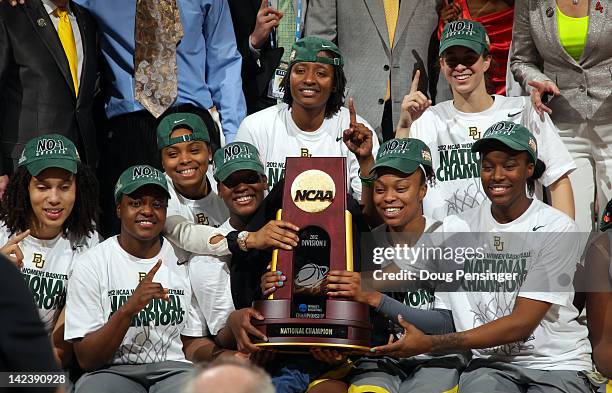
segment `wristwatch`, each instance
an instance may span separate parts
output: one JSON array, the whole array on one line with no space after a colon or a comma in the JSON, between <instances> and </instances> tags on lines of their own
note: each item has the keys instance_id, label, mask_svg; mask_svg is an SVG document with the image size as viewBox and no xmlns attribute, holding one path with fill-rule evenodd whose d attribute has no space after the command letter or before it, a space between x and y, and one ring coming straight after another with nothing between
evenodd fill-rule
<instances>
[{"instance_id":1,"label":"wristwatch","mask_svg":"<svg viewBox=\"0 0 612 393\"><path fill-rule=\"evenodd\" d=\"M248 251L247 245L246 243L248 238L250 234L250 232L246 231L242 231L238 233L237 238L237 242L240 249L245 252Z\"/></svg>"}]
</instances>

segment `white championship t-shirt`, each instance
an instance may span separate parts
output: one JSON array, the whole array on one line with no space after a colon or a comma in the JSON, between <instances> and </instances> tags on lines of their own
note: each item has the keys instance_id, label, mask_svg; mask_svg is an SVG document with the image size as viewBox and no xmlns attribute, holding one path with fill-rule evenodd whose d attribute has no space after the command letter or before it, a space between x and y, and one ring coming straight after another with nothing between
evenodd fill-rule
<instances>
[{"instance_id":1,"label":"white championship t-shirt","mask_svg":"<svg viewBox=\"0 0 612 393\"><path fill-rule=\"evenodd\" d=\"M66 302L66 290L70 273L73 263L73 258L99 243L99 235L96 231L91 236L75 241L70 240L61 234L50 240L41 240L30 235L20 242L19 246L24 256L22 272L26 283L33 295L35 304L38 308L40 317L47 331L51 332ZM0 229L0 245L6 244L10 237L8 229L3 225Z\"/></svg>"},{"instance_id":2,"label":"white championship t-shirt","mask_svg":"<svg viewBox=\"0 0 612 393\"><path fill-rule=\"evenodd\" d=\"M532 200L531 205L520 217L510 223L500 224L491 215L491 202L487 199L480 207L466 211L458 216L450 216L444 220L441 230L446 238L445 246L482 246L482 254L455 266L467 275L456 281L458 288L452 292L440 292L436 294L436 308L451 309L457 332L475 328L512 313L517 296L524 298L551 303L551 307L527 340L485 349L472 349L474 357L501 361L528 368L542 370L591 370L591 349L586 326L579 324L577 320L579 313L572 303L574 296L572 280L580 255L579 242L571 240L579 235L577 225L565 214L537 200ZM466 241L471 235L472 241Z\"/></svg>"},{"instance_id":3,"label":"white championship t-shirt","mask_svg":"<svg viewBox=\"0 0 612 393\"><path fill-rule=\"evenodd\" d=\"M178 215L185 218L190 222L197 224L218 227L229 218L229 212L224 202L218 195L216 191L216 182L209 177L208 180L210 192L203 198L196 200L189 199L178 193L175 189L171 178L166 174L166 178L168 182L170 197L168 201L167 217Z\"/></svg>"},{"instance_id":4,"label":"white championship t-shirt","mask_svg":"<svg viewBox=\"0 0 612 393\"><path fill-rule=\"evenodd\" d=\"M194 255L190 258L189 267L189 271L193 293L196 300L198 309L205 319L207 327L211 334L216 335L225 325L228 317L231 312L235 310L231 293L229 264L231 263L232 255L222 256ZM234 230L228 220L218 228L220 233L225 236L230 232ZM202 336L197 332L185 332L184 330L183 335L187 335Z\"/></svg>"},{"instance_id":5,"label":"white championship t-shirt","mask_svg":"<svg viewBox=\"0 0 612 393\"><path fill-rule=\"evenodd\" d=\"M488 128L499 121L506 120L521 124L532 132L538 144L538 157L546 166L546 170L539 180L544 186L549 186L565 174L576 168L574 161L558 135L558 131L548 116L542 121L527 97L509 97L494 95L494 103L489 109L478 113L466 113L458 111L454 106L452 100L446 101L429 108L411 126L410 136L421 140L427 144L431 151L436 182L434 186L429 188L424 203L424 213L438 220L443 220L446 216L460 213L481 204L487 197L482 187L479 175L478 153L471 153L471 145L481 137Z\"/></svg>"},{"instance_id":6,"label":"white championship t-shirt","mask_svg":"<svg viewBox=\"0 0 612 393\"><path fill-rule=\"evenodd\" d=\"M333 117L324 120L320 128L312 132L305 132L298 128L291 116L291 112L287 105L283 103L263 110L246 117L241 124L236 136L236 140L251 143L259 150L268 179L269 190L284 177L285 161L287 157L347 157L347 190L356 200L360 200L362 187L359 177L359 165L355 156L346 146L343 141L343 131L349 128L350 120L349 110L343 106ZM373 132L373 155L376 156L379 145L375 132ZM364 124L371 130L374 129L362 118L357 115L357 121Z\"/></svg>"},{"instance_id":7,"label":"white championship t-shirt","mask_svg":"<svg viewBox=\"0 0 612 393\"><path fill-rule=\"evenodd\" d=\"M75 262L67 296L66 311L65 340L78 339L101 328L120 307L127 302L143 276L147 274L160 258L163 263L153 279L169 291L169 300L154 299L142 310L132 318L131 324L121 343L109 364L147 364L169 360L186 361L180 336L182 331L201 332L201 336L207 336L207 328L204 321L194 305L188 271L188 262L178 257L170 241L164 241L159 254L149 259L141 259L128 254L119 244L116 236L108 239L79 257Z\"/></svg>"}]
</instances>

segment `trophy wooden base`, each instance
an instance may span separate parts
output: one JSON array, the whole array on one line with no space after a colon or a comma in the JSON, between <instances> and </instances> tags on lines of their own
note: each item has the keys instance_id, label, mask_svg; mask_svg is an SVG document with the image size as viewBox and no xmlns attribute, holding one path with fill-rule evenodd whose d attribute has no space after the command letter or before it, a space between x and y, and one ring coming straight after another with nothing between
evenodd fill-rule
<instances>
[{"instance_id":1,"label":"trophy wooden base","mask_svg":"<svg viewBox=\"0 0 612 393\"><path fill-rule=\"evenodd\" d=\"M369 323L369 308L366 304L345 300L326 300L326 319L291 318L291 301L287 299L274 299L270 300L255 301L252 306L264 315L264 320L253 320L252 324L268 337L268 342L256 341L256 346L271 348L278 352L293 353L301 353L308 352L311 347L325 347L348 353L363 353L369 351L371 327Z\"/></svg>"}]
</instances>

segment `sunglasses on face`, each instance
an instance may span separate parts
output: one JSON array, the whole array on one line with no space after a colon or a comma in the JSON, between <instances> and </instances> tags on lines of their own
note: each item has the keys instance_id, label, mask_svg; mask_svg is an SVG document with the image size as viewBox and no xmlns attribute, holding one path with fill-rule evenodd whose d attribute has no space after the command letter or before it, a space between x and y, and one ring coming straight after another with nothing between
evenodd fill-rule
<instances>
[{"instance_id":1,"label":"sunglasses on face","mask_svg":"<svg viewBox=\"0 0 612 393\"><path fill-rule=\"evenodd\" d=\"M256 184L261 182L261 175L256 172L247 172L240 174L235 174L237 173L231 175L222 182L227 188L233 188L241 184Z\"/></svg>"}]
</instances>

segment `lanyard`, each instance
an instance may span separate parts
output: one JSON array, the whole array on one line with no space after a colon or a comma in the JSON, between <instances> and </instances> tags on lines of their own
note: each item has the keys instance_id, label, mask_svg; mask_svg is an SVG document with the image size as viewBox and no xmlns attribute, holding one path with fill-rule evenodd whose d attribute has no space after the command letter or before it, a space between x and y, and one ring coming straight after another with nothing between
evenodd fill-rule
<instances>
[{"instance_id":1,"label":"lanyard","mask_svg":"<svg viewBox=\"0 0 612 393\"><path fill-rule=\"evenodd\" d=\"M296 42L300 39L301 33L302 12L302 0L297 0L296 21Z\"/></svg>"}]
</instances>

